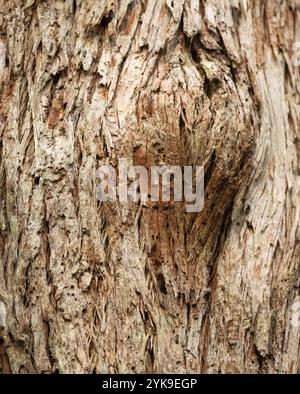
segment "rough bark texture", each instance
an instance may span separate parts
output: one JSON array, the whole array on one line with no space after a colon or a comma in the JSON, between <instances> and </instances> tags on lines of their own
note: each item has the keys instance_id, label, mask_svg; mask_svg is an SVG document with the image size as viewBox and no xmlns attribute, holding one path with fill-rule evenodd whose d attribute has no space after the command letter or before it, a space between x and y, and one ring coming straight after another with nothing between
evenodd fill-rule
<instances>
[{"instance_id":1,"label":"rough bark texture","mask_svg":"<svg viewBox=\"0 0 300 394\"><path fill-rule=\"evenodd\" d=\"M291 63L293 42L300 41L300 4L298 0L48 0L0 0L0 205L0 300L6 311L6 321L1 333L0 369L4 372L107 372L111 373L136 372L296 373L300 371L300 331L291 324L292 304L299 294L300 200L299 69ZM115 165L121 156L136 164L205 165L206 179L205 209L199 214L185 213L182 204L101 204L96 199L96 169L105 162Z\"/></svg>"}]
</instances>

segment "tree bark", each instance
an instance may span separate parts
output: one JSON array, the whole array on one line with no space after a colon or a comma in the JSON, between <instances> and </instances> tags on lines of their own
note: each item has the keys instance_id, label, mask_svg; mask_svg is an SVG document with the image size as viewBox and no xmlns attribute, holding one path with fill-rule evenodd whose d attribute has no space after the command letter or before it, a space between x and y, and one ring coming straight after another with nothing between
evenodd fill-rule
<instances>
[{"instance_id":1,"label":"tree bark","mask_svg":"<svg viewBox=\"0 0 300 394\"><path fill-rule=\"evenodd\" d=\"M293 307L299 295L300 201L299 69L292 60L294 42L300 41L300 4L298 0L90 0L41 1L0 0L0 194L0 299L2 307L0 366L2 372L93 373L187 372L208 373L300 373L300 330L292 321ZM116 166L119 157L148 168L156 164L205 166L205 207L200 213L185 213L182 204L99 203L96 198L97 168L105 163Z\"/></svg>"}]
</instances>

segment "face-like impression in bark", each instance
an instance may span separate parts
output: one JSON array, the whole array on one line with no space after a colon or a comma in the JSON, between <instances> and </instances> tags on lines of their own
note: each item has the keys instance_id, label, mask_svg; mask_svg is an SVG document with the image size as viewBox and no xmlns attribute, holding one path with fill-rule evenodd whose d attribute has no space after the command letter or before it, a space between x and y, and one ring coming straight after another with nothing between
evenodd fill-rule
<instances>
[{"instance_id":1,"label":"face-like impression in bark","mask_svg":"<svg viewBox=\"0 0 300 394\"><path fill-rule=\"evenodd\" d=\"M168 265L174 268L174 275L180 276L179 272L186 272L202 260L208 265L214 250L214 244L226 215L251 163L257 110L257 104L253 100L252 82L241 64L237 70L226 55L202 49L196 38L188 44L186 40L182 39L168 49L164 55L156 55L148 67L144 52L130 55L127 61L132 67L126 65L120 77L113 108L109 111L103 126L119 123L118 133L113 133L112 142L113 147L107 162L116 166L118 157L127 157L132 164L149 168L154 165L205 166L205 204L202 212L195 214L186 213L181 203L157 203L142 207L137 204L129 203L127 207L119 210L107 203L105 207L109 223L114 233L120 231L125 239L122 223L127 222L131 236L135 225L142 229L140 233L145 240L145 253L149 264L153 266L156 273L161 275L161 265ZM244 83L235 84L237 78ZM162 288L167 291L163 283Z\"/></svg>"}]
</instances>

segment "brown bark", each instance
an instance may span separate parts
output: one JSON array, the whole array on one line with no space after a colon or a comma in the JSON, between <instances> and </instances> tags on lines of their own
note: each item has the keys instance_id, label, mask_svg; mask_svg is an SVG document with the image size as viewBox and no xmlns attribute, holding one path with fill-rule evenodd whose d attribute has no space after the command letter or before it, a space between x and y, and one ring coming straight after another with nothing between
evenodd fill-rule
<instances>
[{"instance_id":1,"label":"brown bark","mask_svg":"<svg viewBox=\"0 0 300 394\"><path fill-rule=\"evenodd\" d=\"M300 145L299 70L292 61L293 42L300 41L299 0L134 0L66 0L40 1L0 0L0 188L1 192L0 219L0 300L6 311L0 354L3 372L156 372L207 372L296 373L300 371L300 329L291 323L293 305L299 294L299 219L300 215L299 174ZM105 162L115 166L121 156L136 164L204 165L206 173L205 208L200 214L186 213L181 204L160 204L142 207L138 204L100 203L96 200L96 169Z\"/></svg>"}]
</instances>

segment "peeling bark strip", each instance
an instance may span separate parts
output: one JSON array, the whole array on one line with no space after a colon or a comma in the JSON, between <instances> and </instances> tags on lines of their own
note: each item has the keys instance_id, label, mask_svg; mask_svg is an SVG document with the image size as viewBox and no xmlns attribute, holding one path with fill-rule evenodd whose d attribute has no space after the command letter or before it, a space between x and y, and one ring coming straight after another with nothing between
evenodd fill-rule
<instances>
[{"instance_id":1,"label":"peeling bark strip","mask_svg":"<svg viewBox=\"0 0 300 394\"><path fill-rule=\"evenodd\" d=\"M3 372L83 372L87 373L166 372L205 372L300 373L300 332L293 315L299 294L300 212L300 138L299 67L292 61L294 43L300 41L300 6L297 0L145 0L60 0L0 0L0 227L0 300L6 311L5 326L1 332L0 367ZM188 214L181 206L159 203L146 208L134 203L101 204L96 200L97 168L107 163L116 168L119 157L127 158L130 163L148 168L154 165L187 166L205 165L205 207L200 213Z\"/></svg>"}]
</instances>

